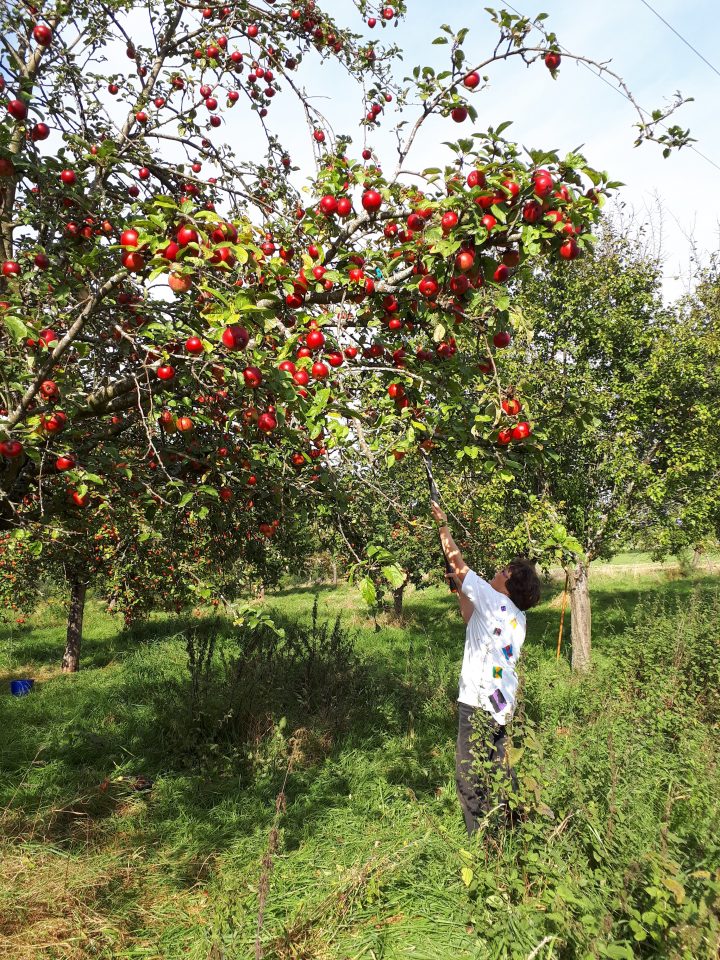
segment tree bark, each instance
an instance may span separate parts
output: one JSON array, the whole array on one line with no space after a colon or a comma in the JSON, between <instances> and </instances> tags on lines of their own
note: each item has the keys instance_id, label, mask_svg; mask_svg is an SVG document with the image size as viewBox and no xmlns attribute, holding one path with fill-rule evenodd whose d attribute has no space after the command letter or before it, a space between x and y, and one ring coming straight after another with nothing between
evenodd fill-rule
<instances>
[{"instance_id":1,"label":"tree bark","mask_svg":"<svg viewBox=\"0 0 720 960\"><path fill-rule=\"evenodd\" d=\"M404 585L392 591L393 599L393 604L394 614L396 618L401 618L403 611L403 599L405 586Z\"/></svg>"},{"instance_id":2,"label":"tree bark","mask_svg":"<svg viewBox=\"0 0 720 960\"><path fill-rule=\"evenodd\" d=\"M77 672L79 668L86 590L88 584L78 579L71 581L71 592L70 607L68 615L66 644L61 667L63 672Z\"/></svg>"},{"instance_id":3,"label":"tree bark","mask_svg":"<svg viewBox=\"0 0 720 960\"><path fill-rule=\"evenodd\" d=\"M572 671L578 673L588 673L591 667L591 602L589 588L589 563L580 563L567 569L570 601L571 619L571 663Z\"/></svg>"}]
</instances>

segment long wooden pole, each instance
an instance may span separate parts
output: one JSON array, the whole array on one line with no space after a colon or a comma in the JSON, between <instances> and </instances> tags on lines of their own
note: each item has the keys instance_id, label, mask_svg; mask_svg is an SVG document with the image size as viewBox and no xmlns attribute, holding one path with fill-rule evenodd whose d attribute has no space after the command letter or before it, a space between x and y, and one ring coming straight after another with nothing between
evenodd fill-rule
<instances>
[{"instance_id":1,"label":"long wooden pole","mask_svg":"<svg viewBox=\"0 0 720 960\"><path fill-rule=\"evenodd\" d=\"M561 611L557 648L556 660L559 660L560 656L562 638L565 612L567 603L569 579L569 573L566 572L565 584L564 588Z\"/></svg>"}]
</instances>

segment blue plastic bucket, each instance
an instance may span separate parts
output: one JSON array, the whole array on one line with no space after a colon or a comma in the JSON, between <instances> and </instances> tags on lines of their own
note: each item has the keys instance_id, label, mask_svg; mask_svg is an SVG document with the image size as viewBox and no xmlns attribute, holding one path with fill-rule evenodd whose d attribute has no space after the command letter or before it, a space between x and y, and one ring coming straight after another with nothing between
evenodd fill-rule
<instances>
[{"instance_id":1,"label":"blue plastic bucket","mask_svg":"<svg viewBox=\"0 0 720 960\"><path fill-rule=\"evenodd\" d=\"M34 679L21 679L17 680L10 680L10 686L11 694L17 697L24 696L30 693L34 685L35 681Z\"/></svg>"}]
</instances>

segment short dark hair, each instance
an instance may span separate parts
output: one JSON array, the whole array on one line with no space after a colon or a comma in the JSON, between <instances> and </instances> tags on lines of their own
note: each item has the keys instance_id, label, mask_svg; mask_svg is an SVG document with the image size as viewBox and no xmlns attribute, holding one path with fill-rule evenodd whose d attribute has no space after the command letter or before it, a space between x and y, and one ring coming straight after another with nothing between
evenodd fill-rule
<instances>
[{"instance_id":1,"label":"short dark hair","mask_svg":"<svg viewBox=\"0 0 720 960\"><path fill-rule=\"evenodd\" d=\"M541 584L540 579L536 571L534 562L524 558L516 558L509 563L506 568L510 573L505 585L510 598L519 609L524 611L533 607L539 603L541 594Z\"/></svg>"}]
</instances>

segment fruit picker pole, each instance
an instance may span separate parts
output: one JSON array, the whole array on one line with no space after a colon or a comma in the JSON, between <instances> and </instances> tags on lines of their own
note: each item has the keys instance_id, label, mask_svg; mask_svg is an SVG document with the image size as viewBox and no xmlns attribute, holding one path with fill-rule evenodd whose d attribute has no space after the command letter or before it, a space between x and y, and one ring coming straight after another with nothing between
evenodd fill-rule
<instances>
[{"instance_id":1,"label":"fruit picker pole","mask_svg":"<svg viewBox=\"0 0 720 960\"><path fill-rule=\"evenodd\" d=\"M438 490L433 477L431 462L429 454L424 450L420 451L422 457L428 481L430 496L431 500L440 504L440 498ZM443 548L446 573L451 573L452 569ZM454 579L450 576L449 581L449 585L451 592L456 593L457 589Z\"/></svg>"}]
</instances>

